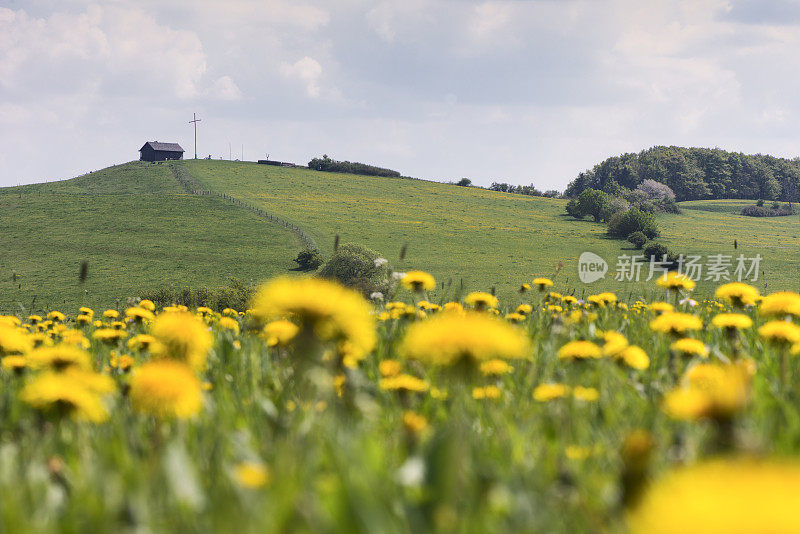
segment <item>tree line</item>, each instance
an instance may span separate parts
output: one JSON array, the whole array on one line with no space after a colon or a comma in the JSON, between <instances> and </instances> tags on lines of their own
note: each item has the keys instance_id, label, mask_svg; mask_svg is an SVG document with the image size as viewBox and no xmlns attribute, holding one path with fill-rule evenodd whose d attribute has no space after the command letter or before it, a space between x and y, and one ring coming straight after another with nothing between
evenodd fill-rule
<instances>
[{"instance_id":1,"label":"tree line","mask_svg":"<svg viewBox=\"0 0 800 534\"><path fill-rule=\"evenodd\" d=\"M621 196L625 190L633 190L647 179L668 185L674 192L676 201L707 199L738 198L776 200L795 202L800 200L800 158L788 159L759 154L749 155L716 149L657 146L635 153L628 153L608 158L591 169L581 173L566 187L565 196L576 197L586 189L600 190L615 196Z\"/></svg>"},{"instance_id":2,"label":"tree line","mask_svg":"<svg viewBox=\"0 0 800 534\"><path fill-rule=\"evenodd\" d=\"M357 162L341 161L333 160L326 154L321 157L313 158L308 164L308 168L313 170L353 174L377 176L390 177L401 177L401 173L397 171L389 169Z\"/></svg>"}]
</instances>

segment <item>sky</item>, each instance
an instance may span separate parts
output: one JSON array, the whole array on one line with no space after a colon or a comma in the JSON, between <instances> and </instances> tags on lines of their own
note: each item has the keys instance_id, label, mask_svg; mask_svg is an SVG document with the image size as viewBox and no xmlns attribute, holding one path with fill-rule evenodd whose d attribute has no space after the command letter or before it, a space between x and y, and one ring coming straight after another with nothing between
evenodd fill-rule
<instances>
[{"instance_id":1,"label":"sky","mask_svg":"<svg viewBox=\"0 0 800 534\"><path fill-rule=\"evenodd\" d=\"M265 157L302 164L319 155L389 167L411 176L447 182L466 177L481 186L496 181L562 190L577 174L610 156L658 145L701 146L795 158L800 150L800 0L535 0L495 1L443 0L242 0L214 1L114 0L96 3L73 0L0 0L0 186L63 179L138 158L138 149L147 141L178 142L193 157L192 113L198 114L197 151L200 157L254 160Z\"/></svg>"}]
</instances>

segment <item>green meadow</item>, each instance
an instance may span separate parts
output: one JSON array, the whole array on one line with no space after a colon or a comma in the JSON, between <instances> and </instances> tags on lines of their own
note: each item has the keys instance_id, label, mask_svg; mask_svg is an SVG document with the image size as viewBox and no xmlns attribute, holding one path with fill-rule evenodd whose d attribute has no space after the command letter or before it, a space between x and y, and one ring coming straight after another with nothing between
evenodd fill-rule
<instances>
[{"instance_id":1,"label":"green meadow","mask_svg":"<svg viewBox=\"0 0 800 534\"><path fill-rule=\"evenodd\" d=\"M292 234L220 199L185 194L165 165L129 163L67 181L0 189L0 247L4 252L0 257L0 311L13 312L60 308L71 312L80 305L96 307L125 305L125 299L165 286L223 286L233 276L249 283L291 268L293 255L300 246ZM83 260L88 264L88 277L84 283L78 280Z\"/></svg>"},{"instance_id":2,"label":"green meadow","mask_svg":"<svg viewBox=\"0 0 800 534\"><path fill-rule=\"evenodd\" d=\"M439 283L435 299L454 298L465 291L494 289L500 297L514 300L519 284L536 276L554 277L562 288L578 296L606 290L616 291L623 299L652 296L653 284L614 281L617 256L637 253L625 242L606 238L604 224L572 219L564 214L565 201L468 188L427 181L319 172L301 168L282 168L243 162L189 160L177 163L204 189L229 196L293 223L314 237L325 257L332 254L335 240L364 244L382 254L397 270L422 269L432 272ZM15 311L57 307L114 306L125 299L165 286L218 287L233 276L249 283L290 270L302 243L288 230L218 197L186 194L167 165L130 162L69 180L0 189L0 246L5 252L0 259L0 311ZM677 253L762 256L760 277L754 284L763 291L800 288L800 216L760 219L737 215L748 200L682 202L683 214L660 216L661 240ZM585 285L577 278L577 259L585 251L593 252L610 263L605 279ZM707 297L718 282L701 280L695 294ZM78 277L82 261L88 261L88 279L82 283Z\"/></svg>"}]
</instances>

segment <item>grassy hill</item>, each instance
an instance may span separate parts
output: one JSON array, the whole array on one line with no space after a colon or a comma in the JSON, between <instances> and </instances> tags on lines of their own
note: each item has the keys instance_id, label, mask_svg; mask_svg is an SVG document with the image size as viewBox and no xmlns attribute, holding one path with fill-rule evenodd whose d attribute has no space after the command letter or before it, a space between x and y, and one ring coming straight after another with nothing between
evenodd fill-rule
<instances>
[{"instance_id":1,"label":"grassy hill","mask_svg":"<svg viewBox=\"0 0 800 534\"><path fill-rule=\"evenodd\" d=\"M618 255L635 253L627 243L606 238L604 225L571 219L564 214L565 200L522 196L424 181L348 175L289 168L278 168L246 163L211 161L187 161L181 164L207 189L220 190L286 218L312 233L327 254L337 233L343 241L358 241L384 254L395 266L428 269L440 280L459 286L462 278L467 289L488 289L494 285L500 294L509 295L533 274L553 276L560 261L565 266L558 278L578 294L605 288L625 294L642 294L652 289L652 284L616 283L612 279ZM762 220L736 214L748 201L685 202L686 209L682 215L662 216L660 222L667 245L683 254L744 254L749 257L760 253L768 287L800 287L800 217ZM610 263L611 274L606 280L587 286L577 281L577 257L584 251L594 252ZM722 213L710 213L696 208L718 204L725 207ZM407 262L399 262L399 250L403 243L409 243ZM699 283L698 295L708 295L714 283ZM737 238L739 249L733 250L733 240Z\"/></svg>"},{"instance_id":2,"label":"grassy hill","mask_svg":"<svg viewBox=\"0 0 800 534\"><path fill-rule=\"evenodd\" d=\"M511 297L519 284L535 275L555 276L559 263L564 265L557 279L577 295L611 289L624 297L652 293L653 283L615 283L613 277L617 255L634 253L626 243L606 238L604 225L568 218L564 213L565 201L509 194L417 180L339 174L238 162L191 160L172 164L208 190L222 193L287 220L313 236L324 254L330 255L336 234L342 242L358 242L378 251L399 269L421 268L430 271L446 286L436 292L439 299L466 290L495 288L502 297ZM0 247L7 253L0 257L0 312L29 307L35 295L36 306L72 308L82 304L97 306L115 305L116 300L168 284L219 286L231 275L251 282L288 270L302 243L292 233L218 197L187 195L167 165L133 162L65 181L0 189ZM678 253L762 255L763 274L757 285L763 289L800 288L800 217L762 219L744 217L734 213L749 201L699 201L683 203L684 213L659 218L665 242ZM583 251L595 252L611 264L606 279L587 286L577 279L577 258ZM84 285L78 281L79 265L84 259L89 261L89 279ZM700 283L697 295L707 295L715 283ZM408 245L405 261L399 260L402 245Z\"/></svg>"},{"instance_id":3,"label":"grassy hill","mask_svg":"<svg viewBox=\"0 0 800 534\"><path fill-rule=\"evenodd\" d=\"M291 233L280 227L267 223L250 212L213 197L191 196L183 191L167 166L135 162L113 167L71 180L0 189L0 278L0 311L5 312L56 307L71 312L82 304L98 307L116 305L118 301L166 285L223 286L231 276L251 281L288 269L300 245ZM80 264L88 261L88 279L84 284L79 281Z\"/></svg>"}]
</instances>

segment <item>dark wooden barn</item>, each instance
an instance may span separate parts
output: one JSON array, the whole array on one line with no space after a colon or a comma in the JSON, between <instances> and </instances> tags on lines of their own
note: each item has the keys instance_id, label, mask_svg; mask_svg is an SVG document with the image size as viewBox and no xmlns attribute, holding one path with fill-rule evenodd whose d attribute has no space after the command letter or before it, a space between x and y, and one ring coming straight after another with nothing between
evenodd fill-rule
<instances>
[{"instance_id":1,"label":"dark wooden barn","mask_svg":"<svg viewBox=\"0 0 800 534\"><path fill-rule=\"evenodd\" d=\"M184 151L180 145L176 143L164 143L156 141L145 143L139 151L141 161L158 161L183 159L183 155Z\"/></svg>"}]
</instances>

